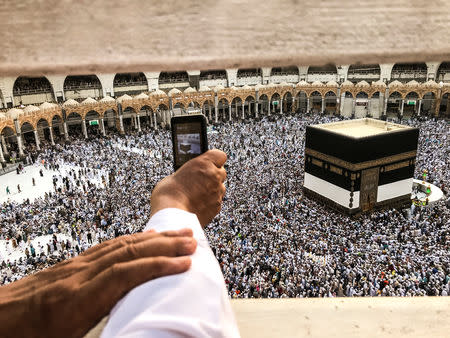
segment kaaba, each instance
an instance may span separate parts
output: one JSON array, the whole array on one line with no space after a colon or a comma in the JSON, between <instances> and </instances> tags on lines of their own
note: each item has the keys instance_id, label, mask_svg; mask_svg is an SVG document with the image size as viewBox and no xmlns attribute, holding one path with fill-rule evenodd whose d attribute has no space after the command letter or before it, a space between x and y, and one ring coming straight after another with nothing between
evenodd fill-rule
<instances>
[{"instance_id":1,"label":"kaaba","mask_svg":"<svg viewBox=\"0 0 450 338\"><path fill-rule=\"evenodd\" d=\"M419 129L398 124L367 118L306 126L304 191L305 195L318 200L331 207L351 215L357 214L379 208L407 206L411 204L411 195L419 133Z\"/></svg>"}]
</instances>

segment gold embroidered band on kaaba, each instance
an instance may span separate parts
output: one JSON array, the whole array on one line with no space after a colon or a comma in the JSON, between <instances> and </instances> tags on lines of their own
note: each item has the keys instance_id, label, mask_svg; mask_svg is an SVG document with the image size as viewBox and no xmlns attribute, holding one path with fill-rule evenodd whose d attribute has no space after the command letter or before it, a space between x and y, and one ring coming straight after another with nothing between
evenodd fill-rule
<instances>
[{"instance_id":1,"label":"gold embroidered band on kaaba","mask_svg":"<svg viewBox=\"0 0 450 338\"><path fill-rule=\"evenodd\" d=\"M313 150L309 148L305 148L305 154L327 162L346 169L353 171L357 171L368 168L390 164L400 161L408 159L415 158L417 154L416 150L393 155L374 160L363 162L357 163L353 163Z\"/></svg>"}]
</instances>

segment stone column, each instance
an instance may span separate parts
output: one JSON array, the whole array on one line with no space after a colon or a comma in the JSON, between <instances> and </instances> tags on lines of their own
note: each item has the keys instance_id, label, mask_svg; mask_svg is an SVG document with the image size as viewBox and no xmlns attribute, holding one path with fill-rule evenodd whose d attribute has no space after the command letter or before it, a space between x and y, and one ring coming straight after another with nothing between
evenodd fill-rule
<instances>
[{"instance_id":1,"label":"stone column","mask_svg":"<svg viewBox=\"0 0 450 338\"><path fill-rule=\"evenodd\" d=\"M38 132L37 130L32 131L34 132L34 134L36 145L37 150L40 150L40 142Z\"/></svg>"},{"instance_id":2,"label":"stone column","mask_svg":"<svg viewBox=\"0 0 450 338\"><path fill-rule=\"evenodd\" d=\"M17 140L19 151L19 156L22 157L24 156L22 140L20 132L16 134Z\"/></svg>"},{"instance_id":3,"label":"stone column","mask_svg":"<svg viewBox=\"0 0 450 338\"><path fill-rule=\"evenodd\" d=\"M284 99L280 98L280 114L284 113L283 112L283 100Z\"/></svg>"},{"instance_id":4,"label":"stone column","mask_svg":"<svg viewBox=\"0 0 450 338\"><path fill-rule=\"evenodd\" d=\"M355 116L356 106L356 99L354 96L352 99L352 118L356 117Z\"/></svg>"},{"instance_id":5,"label":"stone column","mask_svg":"<svg viewBox=\"0 0 450 338\"><path fill-rule=\"evenodd\" d=\"M84 137L87 138L88 136L87 134L86 121L85 119L82 119L82 129Z\"/></svg>"},{"instance_id":6,"label":"stone column","mask_svg":"<svg viewBox=\"0 0 450 338\"><path fill-rule=\"evenodd\" d=\"M383 114L385 117L387 114L387 105L389 96L389 92L388 88L387 88L384 95L384 99Z\"/></svg>"},{"instance_id":7,"label":"stone column","mask_svg":"<svg viewBox=\"0 0 450 338\"><path fill-rule=\"evenodd\" d=\"M272 115L271 114L271 107L272 103L270 99L269 98L268 105L268 116Z\"/></svg>"},{"instance_id":8,"label":"stone column","mask_svg":"<svg viewBox=\"0 0 450 338\"><path fill-rule=\"evenodd\" d=\"M295 111L295 98L296 97L292 96L292 102L291 109L291 113L294 113Z\"/></svg>"},{"instance_id":9,"label":"stone column","mask_svg":"<svg viewBox=\"0 0 450 338\"><path fill-rule=\"evenodd\" d=\"M441 97L439 96L435 101L435 109L434 116L439 116L440 107L441 101Z\"/></svg>"},{"instance_id":10,"label":"stone column","mask_svg":"<svg viewBox=\"0 0 450 338\"><path fill-rule=\"evenodd\" d=\"M366 117L368 114L371 114L371 98L368 98L367 111Z\"/></svg>"},{"instance_id":11,"label":"stone column","mask_svg":"<svg viewBox=\"0 0 450 338\"><path fill-rule=\"evenodd\" d=\"M215 104L215 123L219 122L218 121L218 104Z\"/></svg>"},{"instance_id":12,"label":"stone column","mask_svg":"<svg viewBox=\"0 0 450 338\"><path fill-rule=\"evenodd\" d=\"M402 98L400 112L400 116L403 117L404 105L405 100L403 99Z\"/></svg>"},{"instance_id":13,"label":"stone column","mask_svg":"<svg viewBox=\"0 0 450 338\"><path fill-rule=\"evenodd\" d=\"M0 162L4 163L5 161L2 149L2 147L0 147Z\"/></svg>"},{"instance_id":14,"label":"stone column","mask_svg":"<svg viewBox=\"0 0 450 338\"><path fill-rule=\"evenodd\" d=\"M153 119L154 129L157 129L157 122L156 113L153 113Z\"/></svg>"},{"instance_id":15,"label":"stone column","mask_svg":"<svg viewBox=\"0 0 450 338\"><path fill-rule=\"evenodd\" d=\"M321 114L323 114L324 113L325 99L323 96L321 99L322 100L321 105Z\"/></svg>"},{"instance_id":16,"label":"stone column","mask_svg":"<svg viewBox=\"0 0 450 338\"><path fill-rule=\"evenodd\" d=\"M124 134L123 116L121 115L119 115L119 125L120 131L119 129L120 134Z\"/></svg>"},{"instance_id":17,"label":"stone column","mask_svg":"<svg viewBox=\"0 0 450 338\"><path fill-rule=\"evenodd\" d=\"M64 136L65 140L68 140L68 129L67 124L64 120L63 124L63 128Z\"/></svg>"},{"instance_id":18,"label":"stone column","mask_svg":"<svg viewBox=\"0 0 450 338\"><path fill-rule=\"evenodd\" d=\"M140 120L140 116L138 113L137 118L137 123L138 131L141 132L141 125Z\"/></svg>"},{"instance_id":19,"label":"stone column","mask_svg":"<svg viewBox=\"0 0 450 338\"><path fill-rule=\"evenodd\" d=\"M255 118L258 118L258 109L259 103L257 100L255 103Z\"/></svg>"},{"instance_id":20,"label":"stone column","mask_svg":"<svg viewBox=\"0 0 450 338\"><path fill-rule=\"evenodd\" d=\"M208 104L208 121L211 122L211 106L212 105Z\"/></svg>"},{"instance_id":21,"label":"stone column","mask_svg":"<svg viewBox=\"0 0 450 338\"><path fill-rule=\"evenodd\" d=\"M52 126L49 126L49 133L50 137L51 145L55 145L54 140L53 131Z\"/></svg>"},{"instance_id":22,"label":"stone column","mask_svg":"<svg viewBox=\"0 0 450 338\"><path fill-rule=\"evenodd\" d=\"M104 136L106 135L105 127L104 123L104 119L102 117L100 120L100 126L103 137Z\"/></svg>"},{"instance_id":23,"label":"stone column","mask_svg":"<svg viewBox=\"0 0 450 338\"><path fill-rule=\"evenodd\" d=\"M19 156L22 157L24 156L23 149L23 143L21 135L21 131L20 126L18 120L14 120L14 123L16 131L16 135L19 151Z\"/></svg>"},{"instance_id":24,"label":"stone column","mask_svg":"<svg viewBox=\"0 0 450 338\"><path fill-rule=\"evenodd\" d=\"M229 121L233 120L232 119L232 106L230 102L229 104L229 108L228 113Z\"/></svg>"},{"instance_id":25,"label":"stone column","mask_svg":"<svg viewBox=\"0 0 450 338\"><path fill-rule=\"evenodd\" d=\"M308 113L310 109L310 98L311 97L307 96L307 105L306 112Z\"/></svg>"},{"instance_id":26,"label":"stone column","mask_svg":"<svg viewBox=\"0 0 450 338\"><path fill-rule=\"evenodd\" d=\"M242 105L242 113L241 118L243 121L245 117L244 110L244 106L245 102L243 100Z\"/></svg>"},{"instance_id":27,"label":"stone column","mask_svg":"<svg viewBox=\"0 0 450 338\"><path fill-rule=\"evenodd\" d=\"M5 139L3 134L2 136L1 134L1 145L4 153L7 154L8 154L8 152Z\"/></svg>"},{"instance_id":28,"label":"stone column","mask_svg":"<svg viewBox=\"0 0 450 338\"><path fill-rule=\"evenodd\" d=\"M417 111L417 115L420 116L421 111L422 99L417 100L419 101Z\"/></svg>"}]
</instances>

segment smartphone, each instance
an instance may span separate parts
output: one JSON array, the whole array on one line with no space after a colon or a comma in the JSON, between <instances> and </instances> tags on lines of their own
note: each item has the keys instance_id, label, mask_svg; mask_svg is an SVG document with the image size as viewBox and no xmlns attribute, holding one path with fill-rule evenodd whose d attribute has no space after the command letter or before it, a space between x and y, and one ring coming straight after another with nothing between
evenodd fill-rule
<instances>
[{"instance_id":1,"label":"smartphone","mask_svg":"<svg viewBox=\"0 0 450 338\"><path fill-rule=\"evenodd\" d=\"M175 116L171 118L172 141L173 147L174 171L178 170L182 165L191 159L194 158L208 150L207 131L206 127L207 123L205 116L201 114L191 114L193 115Z\"/></svg>"}]
</instances>

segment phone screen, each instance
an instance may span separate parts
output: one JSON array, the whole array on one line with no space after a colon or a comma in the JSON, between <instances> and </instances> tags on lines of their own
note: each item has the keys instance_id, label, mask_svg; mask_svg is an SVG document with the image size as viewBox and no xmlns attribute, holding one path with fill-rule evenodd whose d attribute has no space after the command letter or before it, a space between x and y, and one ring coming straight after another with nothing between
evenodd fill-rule
<instances>
[{"instance_id":1,"label":"phone screen","mask_svg":"<svg viewBox=\"0 0 450 338\"><path fill-rule=\"evenodd\" d=\"M173 123L172 127L173 129L174 161L175 169L181 167L184 163L201 154L205 151L204 141L202 135L203 130L202 121L198 120L189 122L187 121Z\"/></svg>"}]
</instances>

